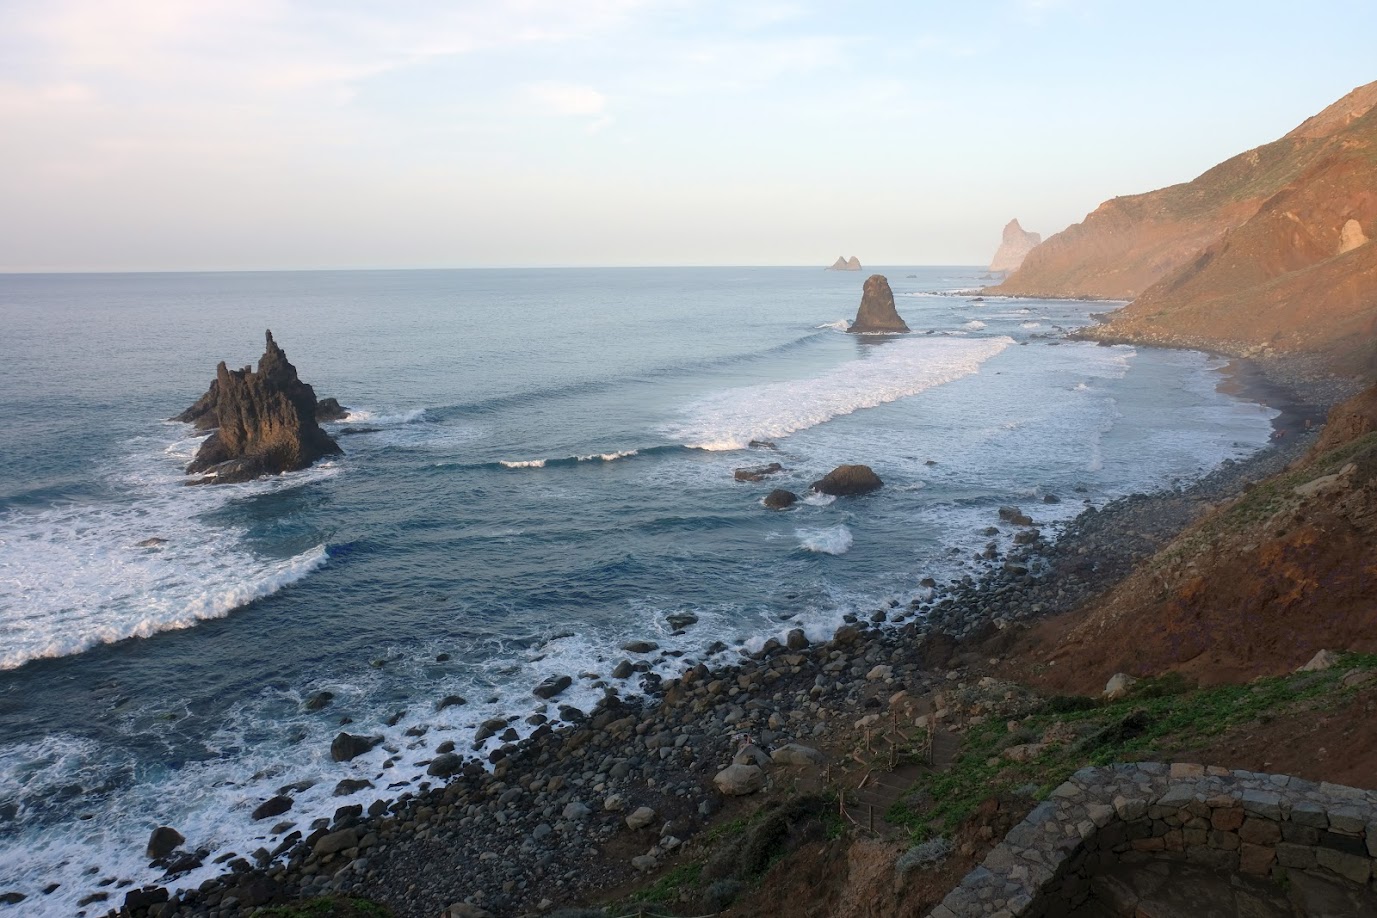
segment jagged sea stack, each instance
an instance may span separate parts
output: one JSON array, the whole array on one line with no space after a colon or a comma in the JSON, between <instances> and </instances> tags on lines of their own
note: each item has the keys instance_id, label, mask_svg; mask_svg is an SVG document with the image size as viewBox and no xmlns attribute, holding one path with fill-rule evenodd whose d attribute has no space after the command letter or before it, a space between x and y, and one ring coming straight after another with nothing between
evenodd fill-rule
<instances>
[{"instance_id":1,"label":"jagged sea stack","mask_svg":"<svg viewBox=\"0 0 1377 918\"><path fill-rule=\"evenodd\" d=\"M887 280L883 275L876 274L870 276L864 284L862 300L855 320L847 330L850 333L908 333L910 329L896 311L894 297Z\"/></svg>"},{"instance_id":2,"label":"jagged sea stack","mask_svg":"<svg viewBox=\"0 0 1377 918\"><path fill-rule=\"evenodd\" d=\"M221 361L209 390L190 408L175 418L203 429L215 428L185 471L204 476L194 483L231 483L306 468L322 457L342 453L336 442L321 429L317 421L318 404L313 388L299 379L296 370L268 330L265 350L256 372L250 367L232 371Z\"/></svg>"},{"instance_id":3,"label":"jagged sea stack","mask_svg":"<svg viewBox=\"0 0 1377 918\"><path fill-rule=\"evenodd\" d=\"M1013 219L1004 227L1001 243L989 266L989 271L1010 273L1018 269L1026 257L1041 241L1040 234L1023 230L1017 219Z\"/></svg>"}]
</instances>

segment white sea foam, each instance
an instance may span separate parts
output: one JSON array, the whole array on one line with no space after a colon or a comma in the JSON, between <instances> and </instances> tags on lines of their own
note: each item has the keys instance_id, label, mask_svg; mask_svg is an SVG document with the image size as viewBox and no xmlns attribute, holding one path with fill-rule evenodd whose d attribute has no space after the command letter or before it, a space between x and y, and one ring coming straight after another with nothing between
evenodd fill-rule
<instances>
[{"instance_id":1,"label":"white sea foam","mask_svg":"<svg viewBox=\"0 0 1377 918\"><path fill-rule=\"evenodd\" d=\"M802 502L809 505L821 507L830 505L836 501L836 496L809 489L801 497Z\"/></svg>"},{"instance_id":2,"label":"white sea foam","mask_svg":"<svg viewBox=\"0 0 1377 918\"><path fill-rule=\"evenodd\" d=\"M814 327L817 329L831 329L845 332L849 328L850 322L844 318L836 321L828 323L823 323Z\"/></svg>"},{"instance_id":3,"label":"white sea foam","mask_svg":"<svg viewBox=\"0 0 1377 918\"><path fill-rule=\"evenodd\" d=\"M547 460L543 459L536 459L532 460L500 460L500 464L505 467L512 469L539 468L544 468L546 464Z\"/></svg>"},{"instance_id":4,"label":"white sea foam","mask_svg":"<svg viewBox=\"0 0 1377 918\"><path fill-rule=\"evenodd\" d=\"M844 555L852 546L854 540L851 530L843 524L822 529L798 529L794 532L799 539L801 548L810 552L834 555Z\"/></svg>"},{"instance_id":5,"label":"white sea foam","mask_svg":"<svg viewBox=\"0 0 1377 918\"><path fill-rule=\"evenodd\" d=\"M985 322L978 320L972 320L965 323L962 327L971 330L980 330L985 328L988 326Z\"/></svg>"},{"instance_id":6,"label":"white sea foam","mask_svg":"<svg viewBox=\"0 0 1377 918\"><path fill-rule=\"evenodd\" d=\"M1042 327L1040 322L1036 321L1028 321L1021 323L1021 327L1025 329L1036 329Z\"/></svg>"},{"instance_id":7,"label":"white sea foam","mask_svg":"<svg viewBox=\"0 0 1377 918\"><path fill-rule=\"evenodd\" d=\"M286 558L260 558L245 543L244 531L205 523L204 516L237 499L329 478L340 470L333 464L241 485L185 488L180 471L181 446L169 450L144 438L132 446L140 452L111 474L123 495L100 503L65 505L37 511L12 511L0 519L0 670L14 668L30 660L78 653L96 645L189 627L203 620L223 617L236 608L301 579L327 561L324 544Z\"/></svg>"},{"instance_id":8,"label":"white sea foam","mask_svg":"<svg viewBox=\"0 0 1377 918\"><path fill-rule=\"evenodd\" d=\"M638 450L632 449L631 450L617 451L613 452L587 455L581 455L577 457L578 461L591 461L600 460L606 462L611 462L620 459L632 457L638 455Z\"/></svg>"},{"instance_id":9,"label":"white sea foam","mask_svg":"<svg viewBox=\"0 0 1377 918\"><path fill-rule=\"evenodd\" d=\"M732 450L745 448L751 440L775 440L850 413L914 395L977 372L981 365L1013 343L1008 336L975 340L956 340L929 338L896 340L814 378L766 384L723 391L689 406L683 421L669 428L668 435L692 448L711 450Z\"/></svg>"}]
</instances>

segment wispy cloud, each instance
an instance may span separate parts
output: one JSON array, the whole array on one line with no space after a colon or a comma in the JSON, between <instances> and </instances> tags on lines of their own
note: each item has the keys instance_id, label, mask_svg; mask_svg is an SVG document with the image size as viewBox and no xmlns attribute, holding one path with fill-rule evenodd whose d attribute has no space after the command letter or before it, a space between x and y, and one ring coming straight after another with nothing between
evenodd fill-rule
<instances>
[{"instance_id":1,"label":"wispy cloud","mask_svg":"<svg viewBox=\"0 0 1377 918\"><path fill-rule=\"evenodd\" d=\"M523 95L534 111L540 114L559 116L585 116L600 115L604 112L607 101L603 94L588 86L554 82L541 82L523 86Z\"/></svg>"}]
</instances>

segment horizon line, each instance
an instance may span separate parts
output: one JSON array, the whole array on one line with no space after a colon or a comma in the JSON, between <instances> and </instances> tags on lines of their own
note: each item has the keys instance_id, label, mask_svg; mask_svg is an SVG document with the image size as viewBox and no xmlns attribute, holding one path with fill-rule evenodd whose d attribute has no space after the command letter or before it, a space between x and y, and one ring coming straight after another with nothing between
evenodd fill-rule
<instances>
[{"instance_id":1,"label":"horizon line","mask_svg":"<svg viewBox=\"0 0 1377 918\"><path fill-rule=\"evenodd\" d=\"M810 268L823 271L831 270L830 266L807 263L783 264L731 264L619 264L597 265L569 264L430 266L383 267L379 266L357 267L225 268L133 268L129 269L87 268L61 269L0 267L0 277L17 276L74 276L192 274L336 273L353 272L545 270L643 270L688 269L773 268ZM895 268L950 268L988 270L986 265L943 263L875 263L872 267ZM838 273L862 273L869 269L863 265L859 271Z\"/></svg>"}]
</instances>

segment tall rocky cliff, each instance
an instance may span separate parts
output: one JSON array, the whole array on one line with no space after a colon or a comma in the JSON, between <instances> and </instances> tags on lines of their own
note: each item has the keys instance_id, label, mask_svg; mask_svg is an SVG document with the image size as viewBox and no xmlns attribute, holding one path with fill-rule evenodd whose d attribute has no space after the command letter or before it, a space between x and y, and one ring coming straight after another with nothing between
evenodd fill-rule
<instances>
[{"instance_id":1,"label":"tall rocky cliff","mask_svg":"<svg viewBox=\"0 0 1377 918\"><path fill-rule=\"evenodd\" d=\"M1019 268L1027 256L1041 241L1040 234L1024 230L1017 219L1013 219L1004 227L1001 243L988 267L991 272L1011 272Z\"/></svg>"},{"instance_id":2,"label":"tall rocky cliff","mask_svg":"<svg viewBox=\"0 0 1377 918\"><path fill-rule=\"evenodd\" d=\"M1105 202L1083 221L1044 241L1012 276L989 291L998 294L1129 299L1134 301L1089 335L1103 339L1204 347L1235 353L1254 353L1266 349L1317 354L1342 372L1377 373L1377 248L1369 241L1377 232L1377 81L1357 89L1278 140L1232 158L1186 184Z\"/></svg>"},{"instance_id":3,"label":"tall rocky cliff","mask_svg":"<svg viewBox=\"0 0 1377 918\"><path fill-rule=\"evenodd\" d=\"M222 361L207 392L174 420L192 423L201 429L214 429L185 471L204 476L195 483L230 483L305 468L324 456L342 453L336 442L320 428L317 419L322 403L318 403L313 388L300 380L295 369L268 330L265 349L256 372L250 367L231 371ZM325 401L336 412L343 411L332 398Z\"/></svg>"}]
</instances>

